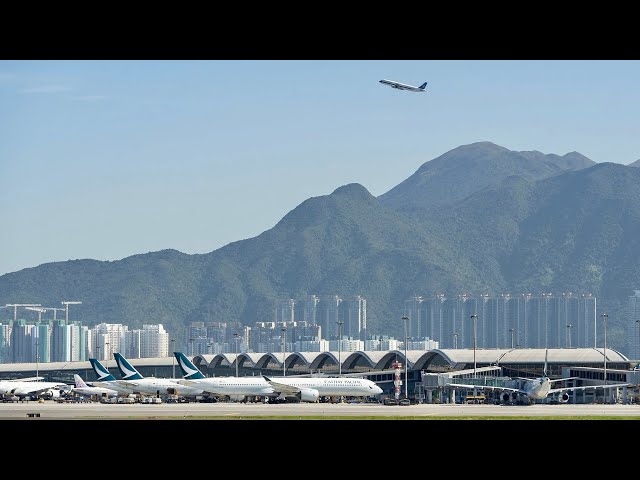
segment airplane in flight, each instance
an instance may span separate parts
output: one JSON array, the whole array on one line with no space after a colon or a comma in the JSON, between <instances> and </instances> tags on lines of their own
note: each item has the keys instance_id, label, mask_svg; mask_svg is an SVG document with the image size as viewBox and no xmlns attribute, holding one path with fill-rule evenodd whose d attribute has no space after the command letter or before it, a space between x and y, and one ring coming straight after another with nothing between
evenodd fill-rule
<instances>
[{"instance_id":1,"label":"airplane in flight","mask_svg":"<svg viewBox=\"0 0 640 480\"><path fill-rule=\"evenodd\" d=\"M482 390L490 390L500 392L500 401L504 403L512 402L519 395L523 396L526 404L531 404L538 400L544 400L550 395L557 395L558 401L562 403L567 403L570 397L568 392L589 390L596 389L608 389L625 387L631 385L627 383L608 384L566 387L553 388L552 384L558 382L575 379L575 377L562 378L556 379L550 379L547 374L547 351L546 351L542 377L532 378L518 378L523 382L521 388L498 386L455 383L448 384L449 387Z\"/></svg>"},{"instance_id":2,"label":"airplane in flight","mask_svg":"<svg viewBox=\"0 0 640 480\"><path fill-rule=\"evenodd\" d=\"M7 397L16 396L20 399L33 400L40 398L56 398L60 397L61 393L70 389L71 387L65 383L61 382L47 382L31 379L15 379L11 380L4 380L0 381L0 395Z\"/></svg>"},{"instance_id":3,"label":"airplane in flight","mask_svg":"<svg viewBox=\"0 0 640 480\"><path fill-rule=\"evenodd\" d=\"M149 377L144 377L119 353L115 351L114 355L118 368L123 378L115 381L120 385L142 395L175 395L183 397L203 398L208 396L208 393L201 388L194 386L186 385L178 383L177 379Z\"/></svg>"},{"instance_id":4,"label":"airplane in flight","mask_svg":"<svg viewBox=\"0 0 640 480\"><path fill-rule=\"evenodd\" d=\"M382 393L382 389L369 379L350 377L265 377L248 376L242 377L205 377L199 369L181 352L174 352L183 375L183 379L178 382L185 384L199 387L217 396L225 396L234 400L244 400L250 397L259 398L263 401L268 400L285 401L289 399L306 402L316 402L322 397L339 397L343 396L360 397L374 396Z\"/></svg>"},{"instance_id":5,"label":"airplane in flight","mask_svg":"<svg viewBox=\"0 0 640 480\"><path fill-rule=\"evenodd\" d=\"M424 92L428 82L424 82L423 84L418 87L401 83L394 81L384 79L379 81L381 83L392 87L396 89L409 91L416 92Z\"/></svg>"},{"instance_id":6,"label":"airplane in flight","mask_svg":"<svg viewBox=\"0 0 640 480\"><path fill-rule=\"evenodd\" d=\"M76 393L81 395L85 397L111 397L118 396L119 392L113 388L109 388L100 386L89 386L78 374L74 374L75 384L69 393Z\"/></svg>"}]
</instances>

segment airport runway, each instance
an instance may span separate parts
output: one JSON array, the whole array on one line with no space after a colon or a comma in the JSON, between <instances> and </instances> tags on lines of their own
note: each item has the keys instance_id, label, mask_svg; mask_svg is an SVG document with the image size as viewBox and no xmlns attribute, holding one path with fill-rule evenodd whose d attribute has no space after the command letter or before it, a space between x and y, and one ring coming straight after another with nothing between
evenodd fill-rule
<instances>
[{"instance_id":1,"label":"airport runway","mask_svg":"<svg viewBox=\"0 0 640 480\"><path fill-rule=\"evenodd\" d=\"M37 420L46 419L76 420L143 419L221 420L258 418L263 419L359 419L390 419L408 417L412 419L433 419L459 417L466 418L519 417L596 417L634 417L640 420L640 405L606 405L590 404L572 405L568 404L552 405L509 406L499 405L433 405L387 406L376 404L313 404L309 403L287 404L200 403L170 404L135 404L59 403L48 401L42 403L0 403L0 420L17 419Z\"/></svg>"}]
</instances>

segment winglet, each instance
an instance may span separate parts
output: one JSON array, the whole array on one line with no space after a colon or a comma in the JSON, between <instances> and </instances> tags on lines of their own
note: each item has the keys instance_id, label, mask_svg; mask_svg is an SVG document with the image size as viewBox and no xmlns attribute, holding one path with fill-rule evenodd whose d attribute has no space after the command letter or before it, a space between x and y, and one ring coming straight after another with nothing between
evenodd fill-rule
<instances>
[{"instance_id":1,"label":"winglet","mask_svg":"<svg viewBox=\"0 0 640 480\"><path fill-rule=\"evenodd\" d=\"M265 375L263 375L263 379L264 377L265 381L269 382L273 381Z\"/></svg>"}]
</instances>

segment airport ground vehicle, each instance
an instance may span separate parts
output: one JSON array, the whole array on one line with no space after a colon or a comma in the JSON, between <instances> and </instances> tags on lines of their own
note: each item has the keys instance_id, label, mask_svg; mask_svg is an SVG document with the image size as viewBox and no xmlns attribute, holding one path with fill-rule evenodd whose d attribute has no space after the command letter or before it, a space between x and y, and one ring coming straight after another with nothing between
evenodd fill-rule
<instances>
[{"instance_id":1,"label":"airport ground vehicle","mask_svg":"<svg viewBox=\"0 0 640 480\"><path fill-rule=\"evenodd\" d=\"M465 397L465 403L470 404L482 404L486 403L486 398L484 395L480 395L472 396L474 395L469 395Z\"/></svg>"},{"instance_id":2,"label":"airport ground vehicle","mask_svg":"<svg viewBox=\"0 0 640 480\"><path fill-rule=\"evenodd\" d=\"M161 404L163 400L159 397L154 397L146 396L148 397L143 397L140 399L140 403L149 404Z\"/></svg>"},{"instance_id":3,"label":"airport ground vehicle","mask_svg":"<svg viewBox=\"0 0 640 480\"><path fill-rule=\"evenodd\" d=\"M390 397L388 397L384 399L384 405L400 405L404 406L411 405L411 403L410 399L406 398L401 399L397 399Z\"/></svg>"}]
</instances>

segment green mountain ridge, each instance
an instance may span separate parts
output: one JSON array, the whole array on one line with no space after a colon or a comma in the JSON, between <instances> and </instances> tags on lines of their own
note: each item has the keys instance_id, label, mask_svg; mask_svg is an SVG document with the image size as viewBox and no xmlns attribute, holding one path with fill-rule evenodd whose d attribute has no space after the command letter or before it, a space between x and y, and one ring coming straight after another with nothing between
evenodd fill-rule
<instances>
[{"instance_id":1,"label":"green mountain ridge","mask_svg":"<svg viewBox=\"0 0 640 480\"><path fill-rule=\"evenodd\" d=\"M253 238L233 242L208 254L188 255L172 249L140 254L115 261L79 260L49 263L0 276L0 304L34 302L52 306L66 300L82 300L82 319L88 326L102 321L138 328L147 323L161 323L180 341L185 327L191 321L239 321L249 326L258 321L273 321L274 301L308 294L363 295L367 300L368 332L401 335L403 302L412 295L542 292L594 293L600 306L609 312L608 346L625 351L626 337L621 310L627 296L640 285L640 260L637 255L640 239L640 170L612 163L596 164L576 152L561 156L530 152L513 152L485 141L457 148L422 165L414 175L377 199L362 185L355 183L338 187L329 195L309 198L285 215L274 227ZM443 188L439 183L449 184L456 177L461 189Z\"/></svg>"}]
</instances>

